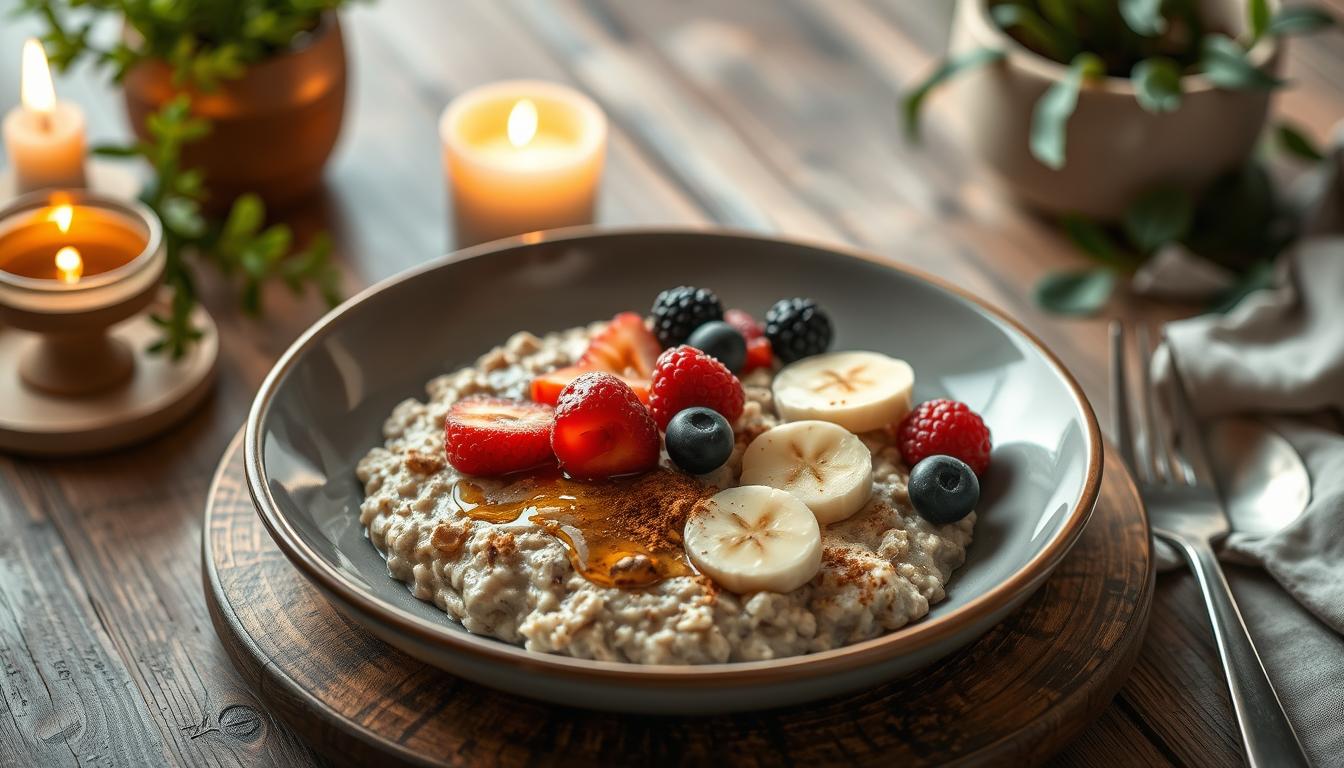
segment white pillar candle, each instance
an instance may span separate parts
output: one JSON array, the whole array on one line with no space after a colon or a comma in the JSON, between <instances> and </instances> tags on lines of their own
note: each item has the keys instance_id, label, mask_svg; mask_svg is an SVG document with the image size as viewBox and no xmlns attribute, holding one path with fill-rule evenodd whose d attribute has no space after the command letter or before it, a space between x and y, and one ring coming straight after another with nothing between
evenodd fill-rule
<instances>
[{"instance_id":1,"label":"white pillar candle","mask_svg":"<svg viewBox=\"0 0 1344 768\"><path fill-rule=\"evenodd\" d=\"M439 121L445 169L451 194L457 243L463 246L528 232L593 222L607 139L607 118L590 98L570 88L550 82L521 80L493 83L464 93L448 105Z\"/></svg>"},{"instance_id":2,"label":"white pillar candle","mask_svg":"<svg viewBox=\"0 0 1344 768\"><path fill-rule=\"evenodd\" d=\"M56 100L51 76L44 50L38 40L30 39L24 43L21 67L21 104L8 113L3 122L4 144L15 175L15 183L19 193L52 187L83 187L85 182L85 120L82 111L73 104Z\"/></svg>"}]
</instances>

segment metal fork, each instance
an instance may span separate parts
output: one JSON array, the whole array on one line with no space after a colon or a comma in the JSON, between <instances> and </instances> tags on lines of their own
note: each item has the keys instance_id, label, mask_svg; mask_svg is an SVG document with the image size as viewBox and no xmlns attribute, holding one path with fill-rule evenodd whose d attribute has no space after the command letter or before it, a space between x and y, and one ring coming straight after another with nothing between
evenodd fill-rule
<instances>
[{"instance_id":1,"label":"metal fork","mask_svg":"<svg viewBox=\"0 0 1344 768\"><path fill-rule=\"evenodd\" d=\"M1111 389L1114 437L1122 457L1135 477L1156 537L1168 542L1182 554L1197 578L1210 618L1221 661L1225 672L1250 767L1309 766L1303 750L1257 654L1212 547L1229 533L1229 524L1215 488L1198 426L1173 365L1173 386L1167 388L1167 406L1176 424L1174 432L1165 420L1148 366L1153 352L1147 328L1141 325L1136 333L1140 364L1140 385L1132 391L1127 386L1124 327L1117 321L1111 324Z\"/></svg>"}]
</instances>

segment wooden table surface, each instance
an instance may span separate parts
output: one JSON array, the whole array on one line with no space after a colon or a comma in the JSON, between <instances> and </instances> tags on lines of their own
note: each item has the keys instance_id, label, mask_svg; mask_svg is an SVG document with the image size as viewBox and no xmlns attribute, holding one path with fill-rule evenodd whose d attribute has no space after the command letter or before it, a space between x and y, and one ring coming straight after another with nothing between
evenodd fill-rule
<instances>
[{"instance_id":1,"label":"wooden table surface","mask_svg":"<svg viewBox=\"0 0 1344 768\"><path fill-rule=\"evenodd\" d=\"M353 79L343 139L329 167L324 197L288 217L302 232L325 226L336 237L349 291L445 252L449 236L435 121L449 98L478 83L510 77L543 77L576 84L599 100L614 124L599 217L604 224L722 225L853 244L960 282L1024 321L1065 359L1106 419L1105 317L1072 321L1050 316L1031 305L1030 285L1045 272L1082 263L1056 230L996 198L942 129L956 119L935 100L923 150L905 146L899 138L894 91L928 66L944 45L950 4L942 0L648 0L634 4L617 0L383 0L345 15ZM183 425L143 446L98 458L47 462L0 456L0 765L311 765L321 760L269 714L232 669L205 613L200 568L202 506L213 469L270 364L323 307L276 290L262 321L239 313L219 280L206 280L207 302L223 336L219 380L213 399ZM1132 679L1096 724L1056 760L1061 765L1235 765L1242 761L1235 724L1194 580L1180 572L1160 577L1147 644ZM1277 109L1321 140L1344 114L1344 46L1337 35L1292 41L1286 73L1296 86L1278 98ZM126 135L119 93L95 72L75 71L57 83L61 94L85 107L95 142ZM7 16L15 0L0 1L0 107L17 104L19 43L35 26ZM1105 313L1159 319L1189 311L1120 296ZM789 755L761 752L761 764L787 763Z\"/></svg>"}]
</instances>

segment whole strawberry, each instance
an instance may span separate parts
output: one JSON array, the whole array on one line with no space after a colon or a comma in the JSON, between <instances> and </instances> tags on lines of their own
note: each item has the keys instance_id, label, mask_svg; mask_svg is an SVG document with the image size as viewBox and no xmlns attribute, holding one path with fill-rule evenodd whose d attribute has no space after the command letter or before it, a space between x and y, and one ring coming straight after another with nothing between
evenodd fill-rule
<instances>
[{"instance_id":1,"label":"whole strawberry","mask_svg":"<svg viewBox=\"0 0 1344 768\"><path fill-rule=\"evenodd\" d=\"M930 455L948 455L963 461L979 476L989 467L991 450L991 433L982 418L963 403L947 399L936 399L922 403L903 419L896 430L897 442L906 465L911 468Z\"/></svg>"},{"instance_id":2,"label":"whole strawberry","mask_svg":"<svg viewBox=\"0 0 1344 768\"><path fill-rule=\"evenodd\" d=\"M549 441L554 411L548 406L531 402L473 395L454 403L445 420L445 449L448 462L460 472L473 475L495 476L532 468L554 461Z\"/></svg>"},{"instance_id":3,"label":"whole strawberry","mask_svg":"<svg viewBox=\"0 0 1344 768\"><path fill-rule=\"evenodd\" d=\"M739 380L721 362L686 344L663 351L654 367L649 405L654 420L661 429L665 429L674 415L687 408L699 406L711 408L721 414L731 425L742 415L746 396Z\"/></svg>"},{"instance_id":4,"label":"whole strawberry","mask_svg":"<svg viewBox=\"0 0 1344 768\"><path fill-rule=\"evenodd\" d=\"M589 372L578 376L561 391L555 410L554 426L551 431L550 444L563 469L572 476L581 479L597 479L646 471L656 466L659 460L660 442L658 430L645 407L631 387L615 375L602 372Z\"/></svg>"}]
</instances>

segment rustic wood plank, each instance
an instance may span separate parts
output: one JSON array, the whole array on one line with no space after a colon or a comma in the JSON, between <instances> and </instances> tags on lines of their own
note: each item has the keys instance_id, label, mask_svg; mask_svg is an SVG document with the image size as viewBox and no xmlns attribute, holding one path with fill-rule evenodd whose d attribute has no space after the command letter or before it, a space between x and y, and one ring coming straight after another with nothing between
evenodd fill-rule
<instances>
[{"instance_id":1,"label":"rustic wood plank","mask_svg":"<svg viewBox=\"0 0 1344 768\"><path fill-rule=\"evenodd\" d=\"M68 555L46 514L47 501L18 487L14 463L0 459L0 527L8 533L0 542L0 741L0 765L96 765L121 766L165 764L159 737L110 638L98 603L87 593L79 575L72 570Z\"/></svg>"},{"instance_id":2,"label":"rustic wood plank","mask_svg":"<svg viewBox=\"0 0 1344 768\"><path fill-rule=\"evenodd\" d=\"M594 13L600 6L523 0L512 4L517 20L523 23L564 62L572 75L661 162L662 171L675 179L722 225L758 231L782 231L801 236L835 239L839 233L799 201L744 148L740 137L707 109L703 101L668 79L626 40L607 13Z\"/></svg>"},{"instance_id":3,"label":"rustic wood plank","mask_svg":"<svg viewBox=\"0 0 1344 768\"><path fill-rule=\"evenodd\" d=\"M1132 711L1119 702L1113 704L1063 752L1048 763L1055 768L1081 768L1103 764L1108 760L1114 763L1123 760L1123 764L1132 768L1159 768L1176 764L1175 756L1163 750L1160 740L1153 739L1136 721Z\"/></svg>"},{"instance_id":4,"label":"rustic wood plank","mask_svg":"<svg viewBox=\"0 0 1344 768\"><path fill-rule=\"evenodd\" d=\"M533 78L568 81L561 64L490 3L447 5L429 0L402 0L403 12L362 15L360 30L367 33L367 49L391 63L391 68L415 98L407 101L401 121L418 125L425 134L416 139L418 175L428 176L443 184L443 173L426 172L425 162L432 159L438 169L437 121L442 108L460 92L485 82L513 78ZM663 175L635 145L619 121L612 120L605 178L599 197L599 221L604 225L651 224L700 224L707 220L702 210ZM446 218L446 199L442 193L436 196L438 219Z\"/></svg>"}]
</instances>

